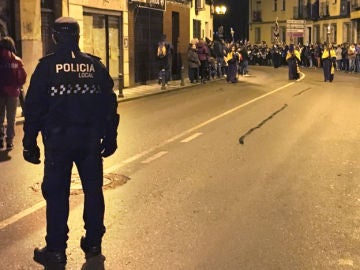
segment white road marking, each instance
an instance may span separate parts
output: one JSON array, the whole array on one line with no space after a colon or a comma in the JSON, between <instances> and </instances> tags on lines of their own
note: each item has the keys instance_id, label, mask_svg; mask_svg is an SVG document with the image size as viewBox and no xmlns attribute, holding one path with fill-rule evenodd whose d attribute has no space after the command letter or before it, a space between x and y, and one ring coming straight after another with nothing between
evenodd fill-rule
<instances>
[{"instance_id":1,"label":"white road marking","mask_svg":"<svg viewBox=\"0 0 360 270\"><path fill-rule=\"evenodd\" d=\"M119 169L128 163L139 159L153 151L181 138L215 121L232 113L266 97L282 90L296 83L291 81L290 83L269 92L263 95L242 104L233 108L200 124L182 132L169 139L164 141L156 146L148 149L125 160L111 167L106 170L107 173L115 171Z\"/></svg>"},{"instance_id":2,"label":"white road marking","mask_svg":"<svg viewBox=\"0 0 360 270\"><path fill-rule=\"evenodd\" d=\"M16 214L13 216L1 222L0 223L0 230L6 227L7 226L12 224L26 216L33 213L38 210L42 208L46 205L45 201L41 201L33 206L20 212L21 213Z\"/></svg>"},{"instance_id":3,"label":"white road marking","mask_svg":"<svg viewBox=\"0 0 360 270\"><path fill-rule=\"evenodd\" d=\"M196 133L182 140L181 142L184 143L190 142L192 140L202 135L202 133L198 132L200 133Z\"/></svg>"},{"instance_id":4,"label":"white road marking","mask_svg":"<svg viewBox=\"0 0 360 270\"><path fill-rule=\"evenodd\" d=\"M162 152L159 152L155 154L147 159L141 162L142 163L147 164L167 154L169 152L165 151L160 151Z\"/></svg>"},{"instance_id":5,"label":"white road marking","mask_svg":"<svg viewBox=\"0 0 360 270\"><path fill-rule=\"evenodd\" d=\"M104 173L110 173L115 171L119 169L128 163L133 162L158 149L191 133L224 117L238 110L243 108L264 98L282 90L296 83L294 82L290 82L283 86L269 92L233 108L218 115L202 123L174 136L174 137L168 139L158 145L148 149L129 158L123 161L116 165L110 167L106 169L104 169ZM14 223L24 217L31 214L45 206L45 200L29 208L24 210L17 214L5 220L0 222L0 230Z\"/></svg>"},{"instance_id":6,"label":"white road marking","mask_svg":"<svg viewBox=\"0 0 360 270\"><path fill-rule=\"evenodd\" d=\"M354 261L350 259L339 259L338 261L338 265L347 266L354 266Z\"/></svg>"}]
</instances>

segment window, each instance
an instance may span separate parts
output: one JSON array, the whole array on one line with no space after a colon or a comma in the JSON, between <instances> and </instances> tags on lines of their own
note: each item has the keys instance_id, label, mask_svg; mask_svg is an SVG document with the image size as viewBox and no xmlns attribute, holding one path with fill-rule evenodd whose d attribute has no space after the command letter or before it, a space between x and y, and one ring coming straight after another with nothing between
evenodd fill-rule
<instances>
[{"instance_id":1,"label":"window","mask_svg":"<svg viewBox=\"0 0 360 270\"><path fill-rule=\"evenodd\" d=\"M112 78L118 79L120 71L120 64L122 61L121 49L121 44L120 42L122 33L121 26L121 16L112 16L85 12L83 18L83 39L83 49L84 51L95 55L101 58L103 62L107 67Z\"/></svg>"},{"instance_id":2,"label":"window","mask_svg":"<svg viewBox=\"0 0 360 270\"><path fill-rule=\"evenodd\" d=\"M274 0L273 5L273 11L277 11L277 3L278 5L277 0Z\"/></svg>"},{"instance_id":3,"label":"window","mask_svg":"<svg viewBox=\"0 0 360 270\"><path fill-rule=\"evenodd\" d=\"M337 25L335 24L333 25L332 26L332 35L331 37L332 43L336 44L337 42Z\"/></svg>"},{"instance_id":4,"label":"window","mask_svg":"<svg viewBox=\"0 0 360 270\"><path fill-rule=\"evenodd\" d=\"M256 9L256 11L260 11L261 9L261 1L256 1L255 11Z\"/></svg>"},{"instance_id":5,"label":"window","mask_svg":"<svg viewBox=\"0 0 360 270\"><path fill-rule=\"evenodd\" d=\"M41 0L41 8L43 8L54 9L54 5L53 1L45 0Z\"/></svg>"},{"instance_id":6,"label":"window","mask_svg":"<svg viewBox=\"0 0 360 270\"><path fill-rule=\"evenodd\" d=\"M200 38L201 36L201 21L199 20L193 20L193 38Z\"/></svg>"},{"instance_id":7,"label":"window","mask_svg":"<svg viewBox=\"0 0 360 270\"><path fill-rule=\"evenodd\" d=\"M283 0L282 3L282 9L280 10L285 11L286 7L286 0Z\"/></svg>"},{"instance_id":8,"label":"window","mask_svg":"<svg viewBox=\"0 0 360 270\"><path fill-rule=\"evenodd\" d=\"M349 23L344 23L343 28L343 42L347 42L350 43L351 41L351 24Z\"/></svg>"},{"instance_id":9,"label":"window","mask_svg":"<svg viewBox=\"0 0 360 270\"><path fill-rule=\"evenodd\" d=\"M350 9L348 6L348 4L346 0L341 0L340 5L340 14L341 16L345 16L349 15ZM355 10L359 10L360 9L359 7L359 3L360 1L357 1L355 6L354 4L351 8L351 9Z\"/></svg>"},{"instance_id":10,"label":"window","mask_svg":"<svg viewBox=\"0 0 360 270\"><path fill-rule=\"evenodd\" d=\"M257 44L261 43L261 31L260 27L256 27L255 30L255 43Z\"/></svg>"},{"instance_id":11,"label":"window","mask_svg":"<svg viewBox=\"0 0 360 270\"><path fill-rule=\"evenodd\" d=\"M331 42L331 26L329 25L323 25L323 40L328 41L326 42Z\"/></svg>"},{"instance_id":12,"label":"window","mask_svg":"<svg viewBox=\"0 0 360 270\"><path fill-rule=\"evenodd\" d=\"M200 10L198 9L204 9L205 4L204 6L204 0L195 0L196 2L196 9Z\"/></svg>"},{"instance_id":13,"label":"window","mask_svg":"<svg viewBox=\"0 0 360 270\"><path fill-rule=\"evenodd\" d=\"M323 26L323 32L324 40L325 40L332 43L336 43L336 37L337 31L336 24L328 24Z\"/></svg>"},{"instance_id":14,"label":"window","mask_svg":"<svg viewBox=\"0 0 360 270\"><path fill-rule=\"evenodd\" d=\"M320 26L318 25L314 25L313 29L314 33L314 37L316 42L318 43L321 42L320 35Z\"/></svg>"},{"instance_id":15,"label":"window","mask_svg":"<svg viewBox=\"0 0 360 270\"><path fill-rule=\"evenodd\" d=\"M286 39L286 28L287 27L284 26L280 27L280 34L279 41L285 41Z\"/></svg>"},{"instance_id":16,"label":"window","mask_svg":"<svg viewBox=\"0 0 360 270\"><path fill-rule=\"evenodd\" d=\"M50 53L54 51L55 47L55 45L52 39L52 32L53 24L55 19L53 9L53 2L43 0L42 2L41 0L41 31L42 45L43 55L49 54Z\"/></svg>"},{"instance_id":17,"label":"window","mask_svg":"<svg viewBox=\"0 0 360 270\"><path fill-rule=\"evenodd\" d=\"M107 57L106 56L106 41L105 16L106 15L90 14L84 14L83 21L83 26L84 24L83 30L84 36L88 37L83 39L83 43L84 51L97 56L106 61Z\"/></svg>"}]
</instances>

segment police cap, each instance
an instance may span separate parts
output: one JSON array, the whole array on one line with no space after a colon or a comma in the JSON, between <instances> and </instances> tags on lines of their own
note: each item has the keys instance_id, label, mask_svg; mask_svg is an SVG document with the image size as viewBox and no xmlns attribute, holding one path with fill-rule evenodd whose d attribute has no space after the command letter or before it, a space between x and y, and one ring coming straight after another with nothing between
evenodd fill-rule
<instances>
[{"instance_id":1,"label":"police cap","mask_svg":"<svg viewBox=\"0 0 360 270\"><path fill-rule=\"evenodd\" d=\"M74 18L68 17L61 17L57 19L56 19L54 23L54 27L53 29L54 33L61 34L65 34L71 35L78 36L80 32L80 28L78 23Z\"/></svg>"}]
</instances>

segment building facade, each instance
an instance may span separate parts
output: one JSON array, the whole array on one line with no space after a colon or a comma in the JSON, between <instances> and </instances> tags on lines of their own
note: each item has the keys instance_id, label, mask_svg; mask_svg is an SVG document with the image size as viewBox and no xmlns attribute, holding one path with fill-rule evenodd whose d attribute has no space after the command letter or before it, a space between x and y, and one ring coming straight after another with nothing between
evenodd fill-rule
<instances>
[{"instance_id":1,"label":"building facade","mask_svg":"<svg viewBox=\"0 0 360 270\"><path fill-rule=\"evenodd\" d=\"M264 42L271 44L276 42L295 43L321 43L327 41L338 44L358 42L360 36L359 25L360 15L360 1L354 0L351 1L347 0L249 0L249 38L250 42L254 44Z\"/></svg>"},{"instance_id":2,"label":"building facade","mask_svg":"<svg viewBox=\"0 0 360 270\"><path fill-rule=\"evenodd\" d=\"M82 51L99 56L108 69L117 86L129 87L139 83L145 83L158 78L158 67L156 59L156 46L162 34L167 34L167 40L173 44L174 48L173 67L172 74L174 79L179 79L186 56L189 42L194 38L212 38L212 16L211 9L213 0L1 0L0 5L0 36L8 35L14 38L18 53L24 61L26 70L28 74L32 73L40 58L52 52L54 48L51 35L54 20L61 16L71 16L78 20L80 27L80 47Z\"/></svg>"},{"instance_id":3,"label":"building facade","mask_svg":"<svg viewBox=\"0 0 360 270\"><path fill-rule=\"evenodd\" d=\"M71 16L78 20L80 27L80 48L84 51L101 57L103 62L107 67L117 86L119 82L119 74L122 72L125 86L129 84L129 59L128 54L129 48L124 45L124 36L127 36L128 31L127 18L127 2L120 0L105 1L101 0L4 0L0 2L0 36L9 35L15 39L18 53L23 59L27 73L31 75L40 58L52 52L54 48L51 35L54 20L58 17L63 16ZM24 86L26 91L27 85Z\"/></svg>"},{"instance_id":4,"label":"building facade","mask_svg":"<svg viewBox=\"0 0 360 270\"><path fill-rule=\"evenodd\" d=\"M150 81L158 80L160 67L156 55L157 45L162 35L165 34L168 42L172 44L174 49L173 53L171 74L172 79L180 79L182 68L186 62L186 57L189 43L194 37L199 38L212 37L212 14L211 12L212 0L130 0L128 9L129 13L129 43L134 45L134 50L130 52L130 81L134 84L145 84Z\"/></svg>"}]
</instances>

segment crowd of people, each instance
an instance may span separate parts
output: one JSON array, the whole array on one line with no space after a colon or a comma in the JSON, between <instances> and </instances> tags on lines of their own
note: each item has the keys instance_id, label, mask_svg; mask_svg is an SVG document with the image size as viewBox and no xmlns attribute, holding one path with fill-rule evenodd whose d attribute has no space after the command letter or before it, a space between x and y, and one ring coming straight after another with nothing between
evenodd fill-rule
<instances>
[{"instance_id":1,"label":"crowd of people","mask_svg":"<svg viewBox=\"0 0 360 270\"><path fill-rule=\"evenodd\" d=\"M295 67L295 61L297 72L300 67L313 68L320 68L327 67L327 59L322 56L327 55L328 43L302 44L297 45L281 43L269 45L264 42L260 44L252 44L248 42L238 41L225 41L215 36L214 40L204 39L194 39L190 42L187 56L189 71L188 75L191 83L199 82L204 83L208 80L218 77L226 77L227 81L233 83L237 81L238 76L248 75L248 65L272 66L275 68L282 66L289 66L290 69ZM353 44L345 43L343 44L331 45L331 50L335 52L335 55L331 55L334 69L339 71L360 73L360 44ZM297 75L290 74L289 70L289 79L296 79ZM289 57L296 52L296 59ZM333 81L328 78L326 80Z\"/></svg>"},{"instance_id":2,"label":"crowd of people","mask_svg":"<svg viewBox=\"0 0 360 270\"><path fill-rule=\"evenodd\" d=\"M213 41L206 39L194 39L190 42L187 56L188 68L189 72L188 75L191 83L195 83L199 82L204 83L207 81L216 77L226 77L228 82L236 83L238 75L248 75L248 66L249 58L247 44L242 44L231 42L226 42L216 37Z\"/></svg>"}]
</instances>

